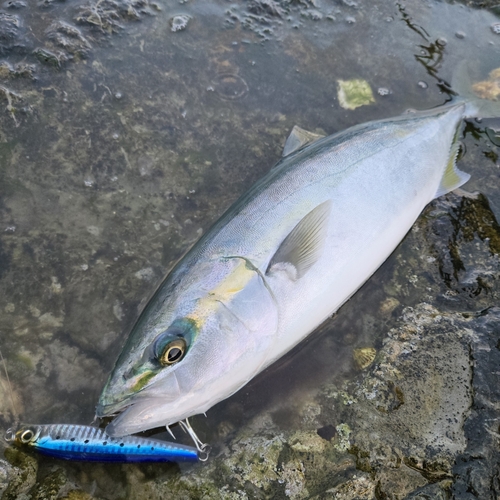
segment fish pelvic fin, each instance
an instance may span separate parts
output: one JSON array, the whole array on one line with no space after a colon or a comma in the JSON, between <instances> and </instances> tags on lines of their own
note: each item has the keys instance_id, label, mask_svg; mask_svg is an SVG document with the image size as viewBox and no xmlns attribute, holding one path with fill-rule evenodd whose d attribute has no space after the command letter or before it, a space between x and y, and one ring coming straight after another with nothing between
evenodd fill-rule
<instances>
[{"instance_id":1,"label":"fish pelvic fin","mask_svg":"<svg viewBox=\"0 0 500 500\"><path fill-rule=\"evenodd\" d=\"M295 279L300 279L318 259L321 253L326 235L331 208L331 201L328 200L319 205L307 214L294 228L283 241L272 258L266 270L266 274L272 273L273 271L288 265L292 265L296 273L287 273Z\"/></svg>"},{"instance_id":2,"label":"fish pelvic fin","mask_svg":"<svg viewBox=\"0 0 500 500\"><path fill-rule=\"evenodd\" d=\"M450 151L448 162L437 191L434 198L436 198L456 189L466 183L470 179L471 175L458 169L456 165L456 161L460 150L460 143L458 140L459 129L458 128Z\"/></svg>"}]
</instances>

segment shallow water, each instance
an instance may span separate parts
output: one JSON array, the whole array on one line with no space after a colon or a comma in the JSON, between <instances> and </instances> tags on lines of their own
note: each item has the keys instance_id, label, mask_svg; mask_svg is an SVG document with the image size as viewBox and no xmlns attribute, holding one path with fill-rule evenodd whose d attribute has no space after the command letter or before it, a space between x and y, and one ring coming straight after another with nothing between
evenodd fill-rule
<instances>
[{"instance_id":1,"label":"shallow water","mask_svg":"<svg viewBox=\"0 0 500 500\"><path fill-rule=\"evenodd\" d=\"M3 371L0 375L0 423L6 429L18 415L22 421L90 423L101 388L140 309L173 264L241 193L265 173L279 158L286 137L293 126L329 134L355 124L400 114L409 108L426 109L445 103L454 70L462 60L470 61L471 75L478 82L500 64L499 17L486 10L439 2L410 3L335 1L172 2L122 1L18 2L10 1L0 11L1 96L0 137L0 345L13 388L15 408L11 404ZM325 385L339 388L361 377L352 356L353 348L385 346L388 331L401 323L403 307L428 302L444 313L481 311L498 303L498 220L500 209L498 148L487 138L482 123L468 122L461 169L473 175L466 191L479 191L487 197L478 201L449 197L430 206L395 253L342 310L301 346L228 400L192 422L202 437L214 445L212 470L195 466L190 476L232 485L229 490L251 498L270 494L268 484L247 475L235 486L214 457L232 453L238 431L261 436L268 418L274 427L268 438L312 426L335 427L343 422L323 408ZM26 489L33 498L57 498L79 489L100 498L136 497L142 483L145 497L161 498L160 484L184 477L177 467L70 464L40 458ZM375 102L349 111L339 106L338 80L366 79L373 92ZM283 474L267 481L288 485L279 495L305 499L307 489L296 487L303 475ZM61 485L55 494L42 493L45 478L57 472ZM345 481L357 474L352 464L344 469ZM11 486L5 499L21 492Z\"/></svg>"}]
</instances>

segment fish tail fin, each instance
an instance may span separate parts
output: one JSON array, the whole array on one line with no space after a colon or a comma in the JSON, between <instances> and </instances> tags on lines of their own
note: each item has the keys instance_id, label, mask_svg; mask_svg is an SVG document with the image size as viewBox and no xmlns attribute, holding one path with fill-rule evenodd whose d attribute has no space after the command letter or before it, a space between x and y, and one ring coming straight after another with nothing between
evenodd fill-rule
<instances>
[{"instance_id":1,"label":"fish tail fin","mask_svg":"<svg viewBox=\"0 0 500 500\"><path fill-rule=\"evenodd\" d=\"M458 169L456 165L456 161L460 151L461 145L459 139L460 126L456 132L450 151L447 165L438 188L434 197L436 198L456 189L463 185L470 179L471 175Z\"/></svg>"},{"instance_id":2,"label":"fish tail fin","mask_svg":"<svg viewBox=\"0 0 500 500\"><path fill-rule=\"evenodd\" d=\"M452 89L459 95L459 99L465 102L464 118L500 118L500 67L491 71L486 79L475 81L471 78L470 65L463 61L457 67L452 78Z\"/></svg>"}]
</instances>

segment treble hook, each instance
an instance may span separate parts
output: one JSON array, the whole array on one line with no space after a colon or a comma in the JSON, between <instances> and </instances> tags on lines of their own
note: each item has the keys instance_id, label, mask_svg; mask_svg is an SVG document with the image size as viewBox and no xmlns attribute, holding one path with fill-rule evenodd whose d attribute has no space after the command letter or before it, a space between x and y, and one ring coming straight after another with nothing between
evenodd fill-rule
<instances>
[{"instance_id":1,"label":"treble hook","mask_svg":"<svg viewBox=\"0 0 500 500\"><path fill-rule=\"evenodd\" d=\"M188 417L183 421L179 421L179 424L184 431L190 436L194 443L197 449L200 454L198 459L203 462L207 461L211 450L211 447L206 443L204 443L199 439L194 430L189 422Z\"/></svg>"}]
</instances>

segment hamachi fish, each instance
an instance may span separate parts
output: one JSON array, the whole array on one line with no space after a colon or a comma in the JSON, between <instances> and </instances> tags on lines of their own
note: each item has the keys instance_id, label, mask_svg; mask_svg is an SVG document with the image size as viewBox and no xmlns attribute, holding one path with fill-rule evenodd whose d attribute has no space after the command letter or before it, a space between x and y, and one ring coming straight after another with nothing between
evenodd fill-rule
<instances>
[{"instance_id":1,"label":"hamachi fish","mask_svg":"<svg viewBox=\"0 0 500 500\"><path fill-rule=\"evenodd\" d=\"M133 436L119 439L108 436L104 430L92 426L65 424L33 425L26 424L8 430L5 437L7 441L21 447L29 448L45 455L60 459L84 461L123 463L132 462L197 462L199 458L197 448L150 438L145 438Z\"/></svg>"},{"instance_id":2,"label":"hamachi fish","mask_svg":"<svg viewBox=\"0 0 500 500\"><path fill-rule=\"evenodd\" d=\"M160 426L167 426L193 415L203 413L241 388L259 373L294 347L352 296L396 248L426 205L434 199L464 184L470 177L455 166L461 125L465 117L476 116L478 110L470 100L460 100L428 111L409 113L395 118L369 122L318 140L296 129L286 143L283 157L274 168L235 203L195 245L168 275L140 316L104 388L97 407L98 417L118 415L105 429L111 436L122 436Z\"/></svg>"}]
</instances>

